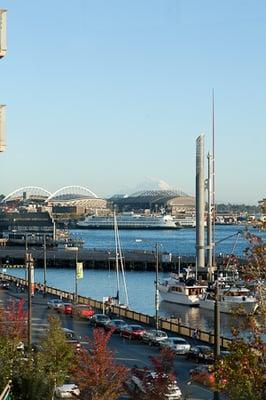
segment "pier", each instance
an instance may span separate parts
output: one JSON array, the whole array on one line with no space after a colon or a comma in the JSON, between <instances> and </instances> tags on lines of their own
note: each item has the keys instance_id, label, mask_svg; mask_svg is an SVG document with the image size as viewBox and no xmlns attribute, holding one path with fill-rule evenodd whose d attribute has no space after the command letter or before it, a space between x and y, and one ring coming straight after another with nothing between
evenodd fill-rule
<instances>
[{"instance_id":1,"label":"pier","mask_svg":"<svg viewBox=\"0 0 266 400\"><path fill-rule=\"evenodd\" d=\"M80 248L77 253L78 260L84 263L84 268L103 269L115 269L115 251ZM139 250L128 250L123 252L124 263L126 270L146 271L154 271L156 263L156 256L155 251ZM165 253L159 253L159 269L166 272L171 271L177 271L180 262L181 268L189 265L195 268L195 255L181 255ZM61 267L68 268L75 267L76 252L71 252L67 251L63 248L47 248L46 253L47 267ZM25 262L25 248L12 246L8 247L0 247L0 257L3 267L14 266L24 266ZM43 267L44 257L44 249L40 247L30 247L29 251L32 255L35 262L35 267ZM223 257L217 257L217 264L223 265ZM244 263L244 260L239 261Z\"/></svg>"}]
</instances>

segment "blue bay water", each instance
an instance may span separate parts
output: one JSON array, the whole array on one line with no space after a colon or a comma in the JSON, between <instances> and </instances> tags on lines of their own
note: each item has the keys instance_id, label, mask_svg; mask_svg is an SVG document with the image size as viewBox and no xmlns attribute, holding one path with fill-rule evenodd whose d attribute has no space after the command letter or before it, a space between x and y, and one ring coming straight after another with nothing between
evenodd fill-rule
<instances>
[{"instance_id":1,"label":"blue bay water","mask_svg":"<svg viewBox=\"0 0 266 400\"><path fill-rule=\"evenodd\" d=\"M156 242L160 243L162 251L183 255L190 255L195 253L195 229L185 229L176 231L120 231L121 242L123 250L153 250ZM155 272L125 271L131 309L154 316L154 286ZM84 272L84 278L78 282L78 293L101 301L103 297L116 295L116 275L115 271L87 269ZM210 311L162 302L160 302L160 316L167 316L174 315L180 318L184 325L209 331L213 331L213 313ZM74 236L80 236L84 241L84 247L108 250L114 250L114 235L113 231L97 230L81 230L72 232ZM74 269L54 268L49 268L47 274L47 285L74 292L75 273ZM235 254L242 255L243 250L249 245L241 236L237 241L231 237L217 246L217 252L231 254L233 247ZM216 240L220 240L243 229L241 226L216 226ZM230 336L231 326L237 322L232 320L232 316L221 314L221 331L224 336ZM35 269L35 281L43 282L43 269ZM251 233L257 234L265 240L266 233L251 229ZM25 273L23 270L12 270L12 274L24 277ZM167 277L166 273L160 273L160 279ZM135 241L142 238L142 242ZM123 302L123 293L121 293Z\"/></svg>"}]
</instances>

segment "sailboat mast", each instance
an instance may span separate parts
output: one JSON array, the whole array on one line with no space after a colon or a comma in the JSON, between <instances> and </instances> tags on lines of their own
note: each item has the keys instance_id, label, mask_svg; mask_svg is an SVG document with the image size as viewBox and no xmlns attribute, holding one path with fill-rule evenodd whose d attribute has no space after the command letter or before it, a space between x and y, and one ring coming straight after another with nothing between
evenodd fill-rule
<instances>
[{"instance_id":1,"label":"sailboat mast","mask_svg":"<svg viewBox=\"0 0 266 400\"><path fill-rule=\"evenodd\" d=\"M214 270L216 266L215 249L215 222L216 218L215 189L215 136L215 105L214 94L214 90L213 88L212 95L212 256L213 258L212 263L212 267Z\"/></svg>"},{"instance_id":2,"label":"sailboat mast","mask_svg":"<svg viewBox=\"0 0 266 400\"><path fill-rule=\"evenodd\" d=\"M119 269L119 257L118 238L118 232L116 214L114 209L114 226L115 244L115 250L116 254L115 256L116 264L116 268L117 286L117 301L119 305L120 288Z\"/></svg>"}]
</instances>

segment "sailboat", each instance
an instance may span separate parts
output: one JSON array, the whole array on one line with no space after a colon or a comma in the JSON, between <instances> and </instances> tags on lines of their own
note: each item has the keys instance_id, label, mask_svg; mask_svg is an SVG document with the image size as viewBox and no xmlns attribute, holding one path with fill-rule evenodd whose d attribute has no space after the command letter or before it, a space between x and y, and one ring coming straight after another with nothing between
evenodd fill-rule
<instances>
[{"instance_id":1,"label":"sailboat","mask_svg":"<svg viewBox=\"0 0 266 400\"><path fill-rule=\"evenodd\" d=\"M109 298L109 301L110 305L114 305L125 308L129 308L129 300L127 287L124 268L124 260L121 247L120 237L119 235L117 219L115 211L114 212L114 225L115 247L115 259L116 271L117 289L116 296ZM124 292L124 298L125 302L121 304L121 284L122 284Z\"/></svg>"}]
</instances>

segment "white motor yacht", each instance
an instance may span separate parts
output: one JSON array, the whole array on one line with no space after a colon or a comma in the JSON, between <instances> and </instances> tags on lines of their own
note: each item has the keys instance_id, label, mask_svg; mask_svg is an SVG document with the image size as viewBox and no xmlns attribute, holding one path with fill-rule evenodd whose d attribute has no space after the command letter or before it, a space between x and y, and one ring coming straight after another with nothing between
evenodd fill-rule
<instances>
[{"instance_id":1,"label":"white motor yacht","mask_svg":"<svg viewBox=\"0 0 266 400\"><path fill-rule=\"evenodd\" d=\"M199 306L199 300L202 295L207 288L207 285L202 284L198 284L195 279L187 276L183 278L182 274L178 275L173 273L171 273L169 278L165 279L161 282L159 282L159 291L161 299L168 302L185 305L192 306Z\"/></svg>"},{"instance_id":2,"label":"white motor yacht","mask_svg":"<svg viewBox=\"0 0 266 400\"><path fill-rule=\"evenodd\" d=\"M220 311L224 313L242 312L246 314L251 314L255 312L258 306L258 302L256 298L252 294L251 296L250 290L244 287L238 288L240 287L233 286L224 289L220 289L220 298L219 302L220 306ZM201 308L210 310L214 310L215 298L214 300L215 293L211 290L207 290L203 294L199 302Z\"/></svg>"}]
</instances>

